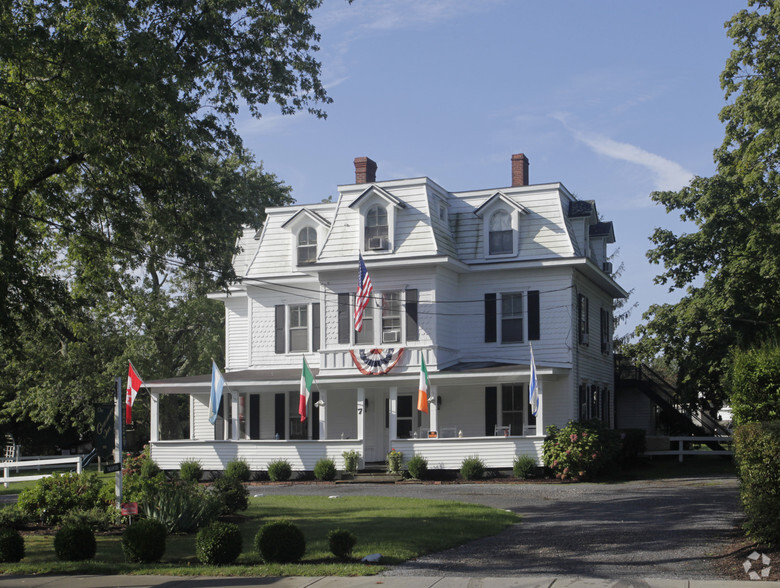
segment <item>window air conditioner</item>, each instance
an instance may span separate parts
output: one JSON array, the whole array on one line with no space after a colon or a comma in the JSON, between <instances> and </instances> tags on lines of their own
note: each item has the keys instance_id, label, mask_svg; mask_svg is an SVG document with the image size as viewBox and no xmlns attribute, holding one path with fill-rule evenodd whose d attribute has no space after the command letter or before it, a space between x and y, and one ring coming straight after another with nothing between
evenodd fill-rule
<instances>
[{"instance_id":1,"label":"window air conditioner","mask_svg":"<svg viewBox=\"0 0 780 588\"><path fill-rule=\"evenodd\" d=\"M382 343L395 343L399 341L400 337L400 332L397 330L392 330L390 331L383 331L382 338Z\"/></svg>"},{"instance_id":2,"label":"window air conditioner","mask_svg":"<svg viewBox=\"0 0 780 588\"><path fill-rule=\"evenodd\" d=\"M380 237L369 237L368 250L384 250L386 247L386 243L384 238Z\"/></svg>"}]
</instances>

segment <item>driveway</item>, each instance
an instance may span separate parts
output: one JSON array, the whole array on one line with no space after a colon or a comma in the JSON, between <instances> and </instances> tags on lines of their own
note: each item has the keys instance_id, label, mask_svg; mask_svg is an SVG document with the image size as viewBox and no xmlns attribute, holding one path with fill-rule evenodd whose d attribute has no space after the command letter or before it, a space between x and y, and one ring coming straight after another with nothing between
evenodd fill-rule
<instances>
[{"instance_id":1,"label":"driveway","mask_svg":"<svg viewBox=\"0 0 780 588\"><path fill-rule=\"evenodd\" d=\"M523 521L495 536L477 540L447 551L428 555L389 570L384 575L485 577L527 575L552 576L580 576L615 579L652 578L703 580L722 579L715 567L718 555L727 545L740 516L737 479L733 477L707 477L606 484L573 483L569 484L447 484L439 485L383 484L295 485L287 486L263 485L250 488L251 495L369 495L440 499L476 503L509 510L522 515Z\"/></svg>"}]
</instances>

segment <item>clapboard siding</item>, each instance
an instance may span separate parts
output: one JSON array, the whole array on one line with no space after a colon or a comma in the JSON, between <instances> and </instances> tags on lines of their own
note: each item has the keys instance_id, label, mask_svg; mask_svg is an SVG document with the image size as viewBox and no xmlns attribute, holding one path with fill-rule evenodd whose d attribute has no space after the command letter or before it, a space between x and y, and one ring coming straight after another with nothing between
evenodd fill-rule
<instances>
[{"instance_id":1,"label":"clapboard siding","mask_svg":"<svg viewBox=\"0 0 780 588\"><path fill-rule=\"evenodd\" d=\"M519 455L528 455L534 457L540 466L542 462L542 452L543 436L519 438L510 437L476 438L460 438L393 440L393 447L404 454L405 462L417 455L425 456L429 469L460 469L464 458L471 456L478 456L487 468L511 468L515 457Z\"/></svg>"},{"instance_id":2,"label":"clapboard siding","mask_svg":"<svg viewBox=\"0 0 780 588\"><path fill-rule=\"evenodd\" d=\"M245 295L230 296L225 300L226 318L226 363L227 369L239 369L248 367L250 354L249 321L248 301Z\"/></svg>"},{"instance_id":3,"label":"clapboard siding","mask_svg":"<svg viewBox=\"0 0 780 588\"><path fill-rule=\"evenodd\" d=\"M193 426L191 436L193 439L202 440L214 440L214 426L209 421L209 394L204 395L192 395L191 405Z\"/></svg>"}]
</instances>

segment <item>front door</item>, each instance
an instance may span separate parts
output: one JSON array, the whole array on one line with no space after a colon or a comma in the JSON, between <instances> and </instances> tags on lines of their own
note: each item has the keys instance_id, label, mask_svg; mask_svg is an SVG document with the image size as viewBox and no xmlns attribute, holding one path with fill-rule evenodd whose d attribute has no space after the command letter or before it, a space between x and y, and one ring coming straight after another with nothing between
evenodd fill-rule
<instances>
[{"instance_id":1,"label":"front door","mask_svg":"<svg viewBox=\"0 0 780 588\"><path fill-rule=\"evenodd\" d=\"M384 461L389 450L389 425L388 402L388 391L367 392L368 407L366 411L364 425L364 448L365 452L364 461L369 462L379 462Z\"/></svg>"}]
</instances>

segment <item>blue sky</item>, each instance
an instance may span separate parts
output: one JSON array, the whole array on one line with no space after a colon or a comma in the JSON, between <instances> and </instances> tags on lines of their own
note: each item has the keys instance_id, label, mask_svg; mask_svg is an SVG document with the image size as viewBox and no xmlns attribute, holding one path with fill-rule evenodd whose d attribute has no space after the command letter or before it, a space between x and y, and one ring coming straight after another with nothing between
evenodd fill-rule
<instances>
[{"instance_id":1,"label":"blue sky","mask_svg":"<svg viewBox=\"0 0 780 588\"><path fill-rule=\"evenodd\" d=\"M715 173L712 154L724 136L718 114L725 102L718 80L732 45L723 24L747 3L734 0L698 0L645 2L593 0L355 0L327 0L314 16L322 37L318 57L323 63L323 80L333 101L324 121L305 113L282 117L269 106L261 120L244 118L238 127L246 143L266 169L291 186L297 203L313 203L337 194L337 186L354 182L353 158L368 155L378 164L377 180L427 176L451 191L509 186L511 154L523 152L530 160L530 183L561 182L581 199L595 200L602 219L614 221L620 262L626 267L619 281L639 306L619 333L635 327L650 304L676 301L680 295L652 283L660 269L645 258L655 226L684 230L677 214L669 215L648 197L653 190L679 189L695 175L707 176Z\"/></svg>"}]
</instances>

